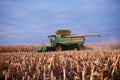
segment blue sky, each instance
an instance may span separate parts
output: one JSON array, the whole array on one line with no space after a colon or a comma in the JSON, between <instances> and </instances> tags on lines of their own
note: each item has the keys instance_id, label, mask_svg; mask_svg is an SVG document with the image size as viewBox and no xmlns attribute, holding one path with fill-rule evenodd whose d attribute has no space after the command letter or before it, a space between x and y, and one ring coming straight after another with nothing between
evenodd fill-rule
<instances>
[{"instance_id":1,"label":"blue sky","mask_svg":"<svg viewBox=\"0 0 120 80\"><path fill-rule=\"evenodd\" d=\"M26 44L32 44L49 43L49 38L48 40L47 35L52 34L54 34L57 29L69 29L71 30L73 34L84 34L97 33L102 35L102 37L100 38L88 38L87 37L86 42L91 43L95 42L98 43L106 41L119 41L120 39L120 35L119 37L120 31L120 0L0 0L0 45L7 45Z\"/></svg>"}]
</instances>

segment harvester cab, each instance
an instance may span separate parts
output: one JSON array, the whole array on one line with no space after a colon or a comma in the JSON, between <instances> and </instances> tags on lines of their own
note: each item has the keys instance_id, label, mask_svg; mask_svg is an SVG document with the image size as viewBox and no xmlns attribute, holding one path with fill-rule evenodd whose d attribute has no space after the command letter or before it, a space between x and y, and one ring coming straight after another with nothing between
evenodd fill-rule
<instances>
[{"instance_id":1,"label":"harvester cab","mask_svg":"<svg viewBox=\"0 0 120 80\"><path fill-rule=\"evenodd\" d=\"M98 34L85 34L79 35L71 34L71 31L69 30L57 30L55 35L49 35L48 37L50 40L50 46L43 46L39 48L36 50L34 51L37 52L51 51L55 51L70 50L77 50L81 49L84 45L85 39L85 37L97 36L100 37L100 35Z\"/></svg>"}]
</instances>

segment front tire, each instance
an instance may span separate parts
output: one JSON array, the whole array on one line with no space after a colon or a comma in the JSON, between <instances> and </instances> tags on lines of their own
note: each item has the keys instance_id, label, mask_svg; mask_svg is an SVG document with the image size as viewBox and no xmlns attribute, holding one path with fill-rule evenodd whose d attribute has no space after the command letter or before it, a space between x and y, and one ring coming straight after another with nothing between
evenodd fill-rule
<instances>
[{"instance_id":1,"label":"front tire","mask_svg":"<svg viewBox=\"0 0 120 80\"><path fill-rule=\"evenodd\" d=\"M73 51L74 50L76 51L80 49L79 48L77 45L74 45L73 47Z\"/></svg>"},{"instance_id":2,"label":"front tire","mask_svg":"<svg viewBox=\"0 0 120 80\"><path fill-rule=\"evenodd\" d=\"M56 47L56 51L62 51L62 45L57 45Z\"/></svg>"},{"instance_id":3,"label":"front tire","mask_svg":"<svg viewBox=\"0 0 120 80\"><path fill-rule=\"evenodd\" d=\"M76 51L80 49L77 48L72 49Z\"/></svg>"}]
</instances>

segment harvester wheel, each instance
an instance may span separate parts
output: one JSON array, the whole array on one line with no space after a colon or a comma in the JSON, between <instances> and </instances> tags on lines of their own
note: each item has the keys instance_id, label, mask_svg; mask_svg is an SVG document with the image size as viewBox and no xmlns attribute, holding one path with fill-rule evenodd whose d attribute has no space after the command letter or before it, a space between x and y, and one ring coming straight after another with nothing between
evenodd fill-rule
<instances>
[{"instance_id":1,"label":"harvester wheel","mask_svg":"<svg viewBox=\"0 0 120 80\"><path fill-rule=\"evenodd\" d=\"M56 47L56 51L62 51L62 45L57 45Z\"/></svg>"},{"instance_id":2,"label":"harvester wheel","mask_svg":"<svg viewBox=\"0 0 120 80\"><path fill-rule=\"evenodd\" d=\"M79 47L75 45L73 48L73 50L77 51L78 49L79 51Z\"/></svg>"},{"instance_id":3,"label":"harvester wheel","mask_svg":"<svg viewBox=\"0 0 120 80\"><path fill-rule=\"evenodd\" d=\"M72 50L76 50L75 51L79 50L77 47Z\"/></svg>"}]
</instances>

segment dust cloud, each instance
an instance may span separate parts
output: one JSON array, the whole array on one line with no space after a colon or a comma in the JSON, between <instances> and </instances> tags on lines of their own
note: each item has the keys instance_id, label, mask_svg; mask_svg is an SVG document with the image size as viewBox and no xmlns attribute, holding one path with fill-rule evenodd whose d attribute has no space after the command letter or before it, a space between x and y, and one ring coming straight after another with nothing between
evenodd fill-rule
<instances>
[{"instance_id":1,"label":"dust cloud","mask_svg":"<svg viewBox=\"0 0 120 80\"><path fill-rule=\"evenodd\" d=\"M85 47L88 49L96 49L107 50L120 49L120 41L117 39L112 37L112 38L109 39L109 41L105 41L100 43L93 44L91 43L85 44Z\"/></svg>"}]
</instances>

